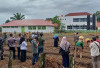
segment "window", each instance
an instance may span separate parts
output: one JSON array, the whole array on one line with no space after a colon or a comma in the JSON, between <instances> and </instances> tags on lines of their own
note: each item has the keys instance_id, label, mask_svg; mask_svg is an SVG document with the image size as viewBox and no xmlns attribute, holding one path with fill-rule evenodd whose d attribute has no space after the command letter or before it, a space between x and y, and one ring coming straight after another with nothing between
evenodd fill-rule
<instances>
[{"instance_id":1,"label":"window","mask_svg":"<svg viewBox=\"0 0 100 68\"><path fill-rule=\"evenodd\" d=\"M33 30L36 30L36 26L33 26Z\"/></svg>"},{"instance_id":2,"label":"window","mask_svg":"<svg viewBox=\"0 0 100 68\"><path fill-rule=\"evenodd\" d=\"M80 22L87 22L87 18L80 18Z\"/></svg>"},{"instance_id":3,"label":"window","mask_svg":"<svg viewBox=\"0 0 100 68\"><path fill-rule=\"evenodd\" d=\"M11 26L11 28L14 28L14 26Z\"/></svg>"},{"instance_id":4,"label":"window","mask_svg":"<svg viewBox=\"0 0 100 68\"><path fill-rule=\"evenodd\" d=\"M79 22L79 18L73 18L73 22Z\"/></svg>"},{"instance_id":5,"label":"window","mask_svg":"<svg viewBox=\"0 0 100 68\"><path fill-rule=\"evenodd\" d=\"M18 28L18 26L15 26L15 28Z\"/></svg>"},{"instance_id":6,"label":"window","mask_svg":"<svg viewBox=\"0 0 100 68\"><path fill-rule=\"evenodd\" d=\"M87 22L87 18L73 18L73 22Z\"/></svg>"},{"instance_id":7,"label":"window","mask_svg":"<svg viewBox=\"0 0 100 68\"><path fill-rule=\"evenodd\" d=\"M42 26L42 29L45 30L46 30L46 26Z\"/></svg>"},{"instance_id":8,"label":"window","mask_svg":"<svg viewBox=\"0 0 100 68\"><path fill-rule=\"evenodd\" d=\"M41 26L38 26L38 30L41 30Z\"/></svg>"},{"instance_id":9,"label":"window","mask_svg":"<svg viewBox=\"0 0 100 68\"><path fill-rule=\"evenodd\" d=\"M7 28L10 28L10 26L7 26Z\"/></svg>"},{"instance_id":10,"label":"window","mask_svg":"<svg viewBox=\"0 0 100 68\"><path fill-rule=\"evenodd\" d=\"M27 28L30 30L32 30L32 27L30 26Z\"/></svg>"}]
</instances>

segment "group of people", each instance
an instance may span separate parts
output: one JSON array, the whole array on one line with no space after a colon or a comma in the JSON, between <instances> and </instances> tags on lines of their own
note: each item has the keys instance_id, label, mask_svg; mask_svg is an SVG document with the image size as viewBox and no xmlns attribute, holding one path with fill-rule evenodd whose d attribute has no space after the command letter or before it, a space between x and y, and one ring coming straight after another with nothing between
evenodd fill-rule
<instances>
[{"instance_id":1,"label":"group of people","mask_svg":"<svg viewBox=\"0 0 100 68\"><path fill-rule=\"evenodd\" d=\"M42 38L43 34L44 33L33 33L31 34L27 33L23 35L24 34L19 34L18 37L14 37L14 35L12 33L8 35L11 37L7 38L7 36L5 33L3 39L1 36L0 39L0 46L1 56L1 60L3 60L3 51L4 53L3 45L6 40L7 40L7 43L6 43L9 47L9 51L10 49L13 53L13 59L17 58L16 57L15 54L16 50L15 47L15 43L17 43L18 58L21 62L25 62L26 61L27 45L28 45L27 42L30 42L32 50L33 57L32 60L32 65L34 65L39 59L39 55L40 53L44 53L44 43L45 41L43 37ZM91 41L88 37L88 39L86 39L87 45L89 45L92 58L93 68L100 68L100 44L99 36L93 36ZM63 68L68 68L69 66L69 58L70 48L70 44L67 40L66 36L64 36L61 41L59 47L60 47L59 52L61 54L62 58ZM74 35L74 40L75 44L74 49L74 58L76 58L78 53L80 54L80 58L82 58L83 48L84 50L84 43L83 45L84 38L83 36L79 36L77 32ZM58 43L59 39L58 34L56 34L53 36L54 42L54 47L58 47Z\"/></svg>"},{"instance_id":2,"label":"group of people","mask_svg":"<svg viewBox=\"0 0 100 68\"><path fill-rule=\"evenodd\" d=\"M92 59L93 68L100 68L100 41L99 36L93 36L92 39L86 38L87 45L89 46ZM76 58L78 52L80 54L80 58L82 58L82 53L84 48L83 43L84 37L83 36L79 36L78 33L75 33L74 39L75 43L75 49L74 58Z\"/></svg>"},{"instance_id":3,"label":"group of people","mask_svg":"<svg viewBox=\"0 0 100 68\"><path fill-rule=\"evenodd\" d=\"M44 52L44 46L43 48L45 40L44 39L42 36L43 36L43 33L32 33L31 35L30 34L28 38L28 36L27 34L29 33L23 34L20 33L20 35L19 33L17 37L11 33L10 32L8 39L6 33L4 33L4 37L1 36L0 39L0 48L1 54L0 52L1 56L0 54L1 58L1 60L3 60L3 56L4 48L3 49L5 41L8 46L10 51L13 52L13 57L14 61L16 58L16 54L15 56L16 51L15 44L17 44L17 51L18 55L17 53L18 57L18 58L21 62L25 62L26 60L27 47L28 45L27 43L28 41L31 45L33 57L32 60L32 65L36 64L34 63L37 62L39 58L39 54ZM31 38L29 38L30 37L31 36Z\"/></svg>"}]
</instances>

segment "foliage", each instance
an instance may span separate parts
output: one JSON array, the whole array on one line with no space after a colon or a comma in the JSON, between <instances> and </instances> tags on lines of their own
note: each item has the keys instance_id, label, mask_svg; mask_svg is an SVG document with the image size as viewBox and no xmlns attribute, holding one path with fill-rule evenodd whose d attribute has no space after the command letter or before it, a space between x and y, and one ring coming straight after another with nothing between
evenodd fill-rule
<instances>
[{"instance_id":1,"label":"foliage","mask_svg":"<svg viewBox=\"0 0 100 68\"><path fill-rule=\"evenodd\" d=\"M9 18L12 20L20 20L25 19L25 15L22 15L21 13L12 14L15 16Z\"/></svg>"},{"instance_id":2,"label":"foliage","mask_svg":"<svg viewBox=\"0 0 100 68\"><path fill-rule=\"evenodd\" d=\"M60 32L65 32L65 24L61 23L60 28Z\"/></svg>"},{"instance_id":3,"label":"foliage","mask_svg":"<svg viewBox=\"0 0 100 68\"><path fill-rule=\"evenodd\" d=\"M58 19L59 16L56 16L52 18L52 22L53 24L56 23L59 25L56 27L55 28L55 32L57 29L57 32L59 32L61 24L61 21L59 20Z\"/></svg>"},{"instance_id":4,"label":"foliage","mask_svg":"<svg viewBox=\"0 0 100 68\"><path fill-rule=\"evenodd\" d=\"M97 19L97 21L99 21L100 23L100 11L98 11L95 13L93 14L96 15Z\"/></svg>"},{"instance_id":5,"label":"foliage","mask_svg":"<svg viewBox=\"0 0 100 68\"><path fill-rule=\"evenodd\" d=\"M11 21L9 19L4 22L7 23Z\"/></svg>"}]
</instances>

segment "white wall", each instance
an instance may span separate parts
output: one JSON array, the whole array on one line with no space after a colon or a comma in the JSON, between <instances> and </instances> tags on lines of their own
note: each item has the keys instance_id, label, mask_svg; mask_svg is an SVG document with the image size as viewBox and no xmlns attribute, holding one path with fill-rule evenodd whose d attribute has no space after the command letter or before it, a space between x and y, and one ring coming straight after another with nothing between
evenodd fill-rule
<instances>
[{"instance_id":1,"label":"white wall","mask_svg":"<svg viewBox=\"0 0 100 68\"><path fill-rule=\"evenodd\" d=\"M37 30L39 29L33 30L28 30L28 26L25 27L25 32L38 32L36 31L46 33L50 33L54 32L54 27L52 26L46 26L46 30ZM15 31L21 33L21 27L15 28L3 28L2 26L2 32L12 32L13 33Z\"/></svg>"},{"instance_id":2,"label":"white wall","mask_svg":"<svg viewBox=\"0 0 100 68\"><path fill-rule=\"evenodd\" d=\"M16 31L17 32L21 32L21 27L15 28L3 28L2 26L2 32L12 32Z\"/></svg>"},{"instance_id":3,"label":"white wall","mask_svg":"<svg viewBox=\"0 0 100 68\"><path fill-rule=\"evenodd\" d=\"M36 27L36 30L28 30L28 27L25 28L25 32L41 32L46 33L50 33L54 32L54 27L52 26L46 26L46 30L38 30Z\"/></svg>"},{"instance_id":4,"label":"white wall","mask_svg":"<svg viewBox=\"0 0 100 68\"><path fill-rule=\"evenodd\" d=\"M66 31L67 29L67 25L87 25L87 22L73 22L73 18L87 18L86 14L85 16L71 16L59 17L60 20L61 18L61 23L64 23L66 27ZM92 22L90 22L90 25L92 25ZM89 16L92 17L92 16L93 15ZM66 20L65 21L65 19L66 19Z\"/></svg>"}]
</instances>

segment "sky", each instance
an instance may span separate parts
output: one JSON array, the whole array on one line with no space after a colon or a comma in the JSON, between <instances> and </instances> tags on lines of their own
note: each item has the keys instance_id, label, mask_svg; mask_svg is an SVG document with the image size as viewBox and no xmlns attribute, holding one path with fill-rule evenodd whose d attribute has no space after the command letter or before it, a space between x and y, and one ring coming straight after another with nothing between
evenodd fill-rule
<instances>
[{"instance_id":1,"label":"sky","mask_svg":"<svg viewBox=\"0 0 100 68\"><path fill-rule=\"evenodd\" d=\"M96 11L100 11L100 0L0 0L0 24L6 23L4 22L8 19L11 19L9 18L14 16L12 15L16 13L22 13L20 14L25 15L25 19L42 19L51 18L57 15L59 16L61 15L65 15L69 13L80 12L84 12L95 13Z\"/></svg>"}]
</instances>

